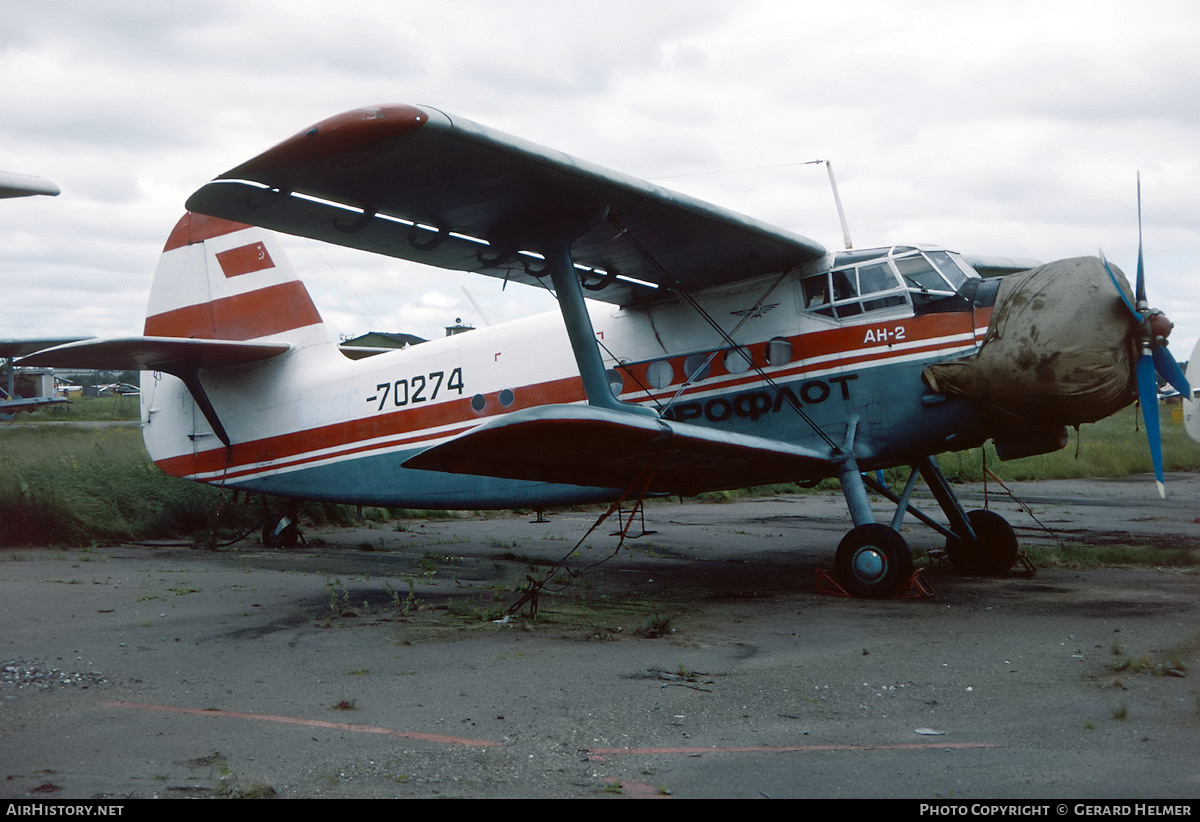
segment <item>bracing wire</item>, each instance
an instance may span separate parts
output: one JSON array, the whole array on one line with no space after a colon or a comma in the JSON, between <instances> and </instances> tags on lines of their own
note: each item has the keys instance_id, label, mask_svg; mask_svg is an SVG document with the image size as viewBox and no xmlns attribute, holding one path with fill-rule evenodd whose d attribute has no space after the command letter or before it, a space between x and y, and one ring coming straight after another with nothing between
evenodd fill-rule
<instances>
[{"instance_id":1,"label":"bracing wire","mask_svg":"<svg viewBox=\"0 0 1200 822\"><path fill-rule=\"evenodd\" d=\"M618 231L663 277L667 285L696 311L707 324L715 330L729 347L738 347L732 337L699 303L694 297L684 290L655 257L632 236L615 215L609 215L608 220ZM777 391L784 400L825 443L834 451L840 450L840 446L816 424L790 392L785 392L758 364L751 362L751 366L762 380Z\"/></svg>"}]
</instances>

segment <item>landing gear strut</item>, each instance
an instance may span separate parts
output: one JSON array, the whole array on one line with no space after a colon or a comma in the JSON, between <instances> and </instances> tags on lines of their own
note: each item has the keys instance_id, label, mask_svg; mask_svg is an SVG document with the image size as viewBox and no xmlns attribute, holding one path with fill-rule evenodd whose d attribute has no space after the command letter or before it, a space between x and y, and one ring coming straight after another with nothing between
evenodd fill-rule
<instances>
[{"instance_id":1,"label":"landing gear strut","mask_svg":"<svg viewBox=\"0 0 1200 822\"><path fill-rule=\"evenodd\" d=\"M954 536L947 539L946 549L952 563L957 569L965 573L977 573L985 575L1000 576L1006 573L1017 561L1019 549L1014 529L1003 517L989 510L973 510L968 513L967 517L975 537L974 541Z\"/></svg>"},{"instance_id":2,"label":"landing gear strut","mask_svg":"<svg viewBox=\"0 0 1200 822\"><path fill-rule=\"evenodd\" d=\"M874 517L866 491L864 479L851 452L848 448L841 453L838 465L839 477L850 514L855 526L842 540L835 555L835 568L838 582L847 593L855 597L876 598L890 597L909 581L913 572L912 555L907 543L896 528L874 522Z\"/></svg>"},{"instance_id":3,"label":"landing gear strut","mask_svg":"<svg viewBox=\"0 0 1200 822\"><path fill-rule=\"evenodd\" d=\"M913 467L903 493L898 496L880 483L861 474L853 457L844 455L838 467L843 492L855 527L841 540L835 558L837 580L847 593L857 597L882 598L892 596L911 579L913 572L912 552L899 532L905 511L910 511L922 521L947 537L946 551L957 570L964 572L999 576L1008 572L1018 560L1019 549L1014 529L1003 517L989 510L965 511L947 480L932 457L927 457ZM917 477L924 478L951 526L947 528L908 505ZM897 510L890 526L875 522L866 493L867 485L897 504Z\"/></svg>"},{"instance_id":4,"label":"landing gear strut","mask_svg":"<svg viewBox=\"0 0 1200 822\"><path fill-rule=\"evenodd\" d=\"M990 510L965 511L950 484L932 457L926 457L913 468L902 494L898 496L885 487L868 478L866 482L876 491L898 505L892 524L892 529L898 529L907 510L927 525L947 537L946 551L956 569L962 572L998 576L1006 573L1018 562L1019 548L1014 529L1003 517ZM948 529L909 505L909 499L918 476L924 479L949 522Z\"/></svg>"}]
</instances>

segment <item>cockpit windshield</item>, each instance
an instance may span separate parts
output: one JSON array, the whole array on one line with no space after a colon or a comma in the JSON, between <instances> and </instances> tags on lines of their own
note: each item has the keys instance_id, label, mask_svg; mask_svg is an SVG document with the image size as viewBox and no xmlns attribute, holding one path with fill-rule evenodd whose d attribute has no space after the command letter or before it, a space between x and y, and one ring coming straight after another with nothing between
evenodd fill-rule
<instances>
[{"instance_id":1,"label":"cockpit windshield","mask_svg":"<svg viewBox=\"0 0 1200 822\"><path fill-rule=\"evenodd\" d=\"M805 308L826 317L846 318L877 311L919 309L937 300L954 298L960 286L970 277L977 275L951 253L941 249L898 246L885 249L854 250L837 253L832 269L804 277L800 283Z\"/></svg>"}]
</instances>

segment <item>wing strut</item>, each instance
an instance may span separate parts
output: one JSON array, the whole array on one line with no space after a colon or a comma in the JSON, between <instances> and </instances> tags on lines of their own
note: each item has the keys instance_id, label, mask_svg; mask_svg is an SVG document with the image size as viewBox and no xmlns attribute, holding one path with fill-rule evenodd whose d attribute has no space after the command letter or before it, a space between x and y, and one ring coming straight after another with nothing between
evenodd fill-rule
<instances>
[{"instance_id":1,"label":"wing strut","mask_svg":"<svg viewBox=\"0 0 1200 822\"><path fill-rule=\"evenodd\" d=\"M560 237L544 244L544 252L548 268L589 404L608 409L658 417L654 410L618 400L614 395L607 378L591 320L586 307L581 285L570 250L570 241Z\"/></svg>"}]
</instances>

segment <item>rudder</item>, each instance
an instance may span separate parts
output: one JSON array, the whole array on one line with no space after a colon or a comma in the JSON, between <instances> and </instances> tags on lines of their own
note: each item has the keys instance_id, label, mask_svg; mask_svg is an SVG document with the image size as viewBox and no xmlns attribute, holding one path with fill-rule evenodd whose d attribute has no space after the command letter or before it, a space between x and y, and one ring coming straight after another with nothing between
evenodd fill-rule
<instances>
[{"instance_id":1,"label":"rudder","mask_svg":"<svg viewBox=\"0 0 1200 822\"><path fill-rule=\"evenodd\" d=\"M246 341L268 339L299 343L328 341L328 337L319 313L302 282L297 277L275 235L264 229L187 211L173 229L163 249L151 289L144 330L147 337L179 337Z\"/></svg>"}]
</instances>

